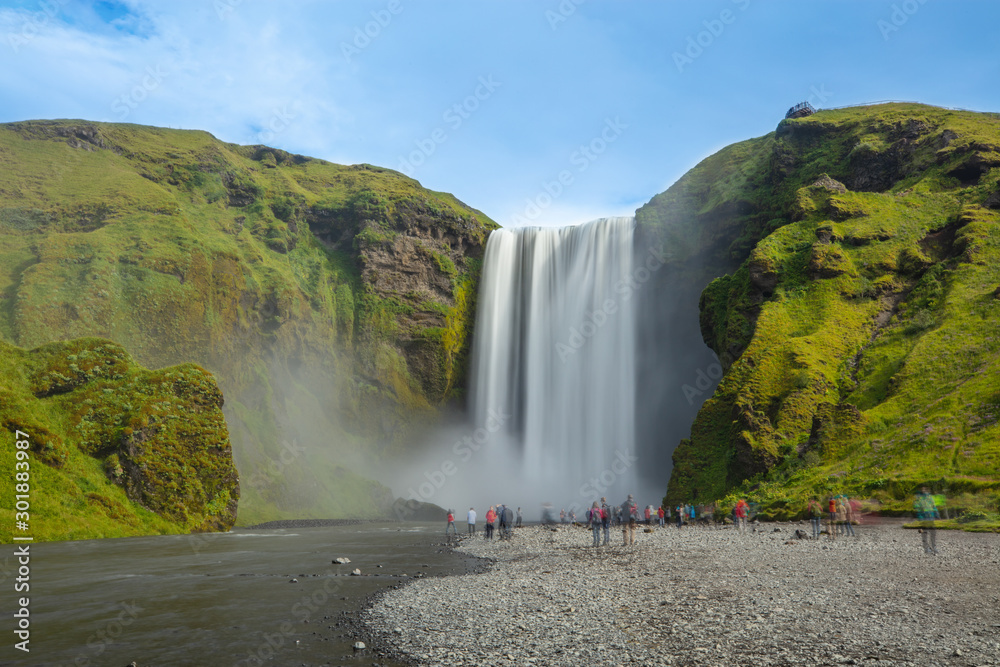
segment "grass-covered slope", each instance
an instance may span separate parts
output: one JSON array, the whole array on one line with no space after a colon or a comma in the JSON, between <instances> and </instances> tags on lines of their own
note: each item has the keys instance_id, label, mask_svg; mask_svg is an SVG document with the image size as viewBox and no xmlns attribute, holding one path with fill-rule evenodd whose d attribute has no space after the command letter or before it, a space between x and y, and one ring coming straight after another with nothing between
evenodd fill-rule
<instances>
[{"instance_id":1,"label":"grass-covered slope","mask_svg":"<svg viewBox=\"0 0 1000 667\"><path fill-rule=\"evenodd\" d=\"M716 392L701 408L690 437L677 447L667 497L672 502L721 500L724 507L742 494L760 503L765 515L786 516L801 513L810 494L845 493L875 498L889 510L905 510L915 488L925 483L958 499L959 504L996 513L1000 486L1000 199L1000 116L894 104L821 112L803 119L782 121L775 133L730 147L709 158L639 212L640 225L719 275L702 293L701 320L703 335L727 370Z\"/></svg>"},{"instance_id":2,"label":"grass-covered slope","mask_svg":"<svg viewBox=\"0 0 1000 667\"><path fill-rule=\"evenodd\" d=\"M446 194L427 191L402 174L365 165L341 166L264 147L226 144L203 132L77 121L36 121L0 125L0 338L27 349L52 341L95 335L118 342L143 365L153 368L193 361L214 372L226 397L225 410L236 459L244 481L239 523L294 516L379 516L389 508L388 490L365 479L372 461L405 446L409 435L448 401L461 396L480 256L493 221Z\"/></svg>"},{"instance_id":3,"label":"grass-covered slope","mask_svg":"<svg viewBox=\"0 0 1000 667\"><path fill-rule=\"evenodd\" d=\"M0 430L6 441L0 455L0 475L24 486L29 503L29 532L14 530L15 496L8 492L0 500L3 542L13 535L28 534L38 539L77 539L157 533L228 529L235 520L240 487L222 410L222 395L212 375L192 363L151 371L138 366L121 346L102 339L87 338L64 343L51 343L29 351L0 342ZM28 455L17 458L16 439L29 442Z\"/></svg>"}]
</instances>

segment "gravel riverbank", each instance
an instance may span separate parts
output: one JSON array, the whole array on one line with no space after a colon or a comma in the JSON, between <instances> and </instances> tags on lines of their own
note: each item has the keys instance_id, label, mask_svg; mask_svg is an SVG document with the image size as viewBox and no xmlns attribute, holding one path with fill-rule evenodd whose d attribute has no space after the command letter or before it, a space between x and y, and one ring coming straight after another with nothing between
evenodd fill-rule
<instances>
[{"instance_id":1,"label":"gravel riverbank","mask_svg":"<svg viewBox=\"0 0 1000 667\"><path fill-rule=\"evenodd\" d=\"M509 542L486 542L479 536L461 541L460 551L496 562L486 573L421 580L386 593L361 616L383 646L388 645L417 664L442 665L1000 665L1000 535L937 531L938 556L924 555L918 531L901 529L898 523L860 527L856 538L794 540L794 529L810 530L808 524L768 524L741 536L734 528L657 528L651 533L638 532L635 547L621 547L621 531L612 531L612 546L592 548L590 531L577 527L525 527Z\"/></svg>"}]
</instances>

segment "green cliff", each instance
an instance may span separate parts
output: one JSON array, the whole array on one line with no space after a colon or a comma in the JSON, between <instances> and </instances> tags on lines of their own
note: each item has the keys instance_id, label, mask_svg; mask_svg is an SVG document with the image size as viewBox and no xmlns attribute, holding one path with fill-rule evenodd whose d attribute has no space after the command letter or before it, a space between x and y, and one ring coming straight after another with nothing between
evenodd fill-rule
<instances>
[{"instance_id":1,"label":"green cliff","mask_svg":"<svg viewBox=\"0 0 1000 667\"><path fill-rule=\"evenodd\" d=\"M152 368L194 362L213 372L226 397L224 409L241 481L239 524L289 517L373 517L387 514L393 500L387 488L370 481L374 463L398 453L420 429L432 423L443 405L461 399L483 245L495 223L450 195L429 191L402 174L366 165L342 166L265 147L228 145L203 132L78 121L35 121L0 125L0 338L23 348L94 335L118 343L142 365Z\"/></svg>"},{"instance_id":2,"label":"green cliff","mask_svg":"<svg viewBox=\"0 0 1000 667\"><path fill-rule=\"evenodd\" d=\"M212 375L192 363L153 371L138 367L120 345L89 337L66 343L51 343L27 352L0 341L0 423L7 439L0 456L0 474L20 485L28 497L28 534L37 539L76 539L152 533L227 530L236 519L239 485L222 409L223 397ZM0 502L4 517L3 536L20 534L12 524L15 517L14 496L6 493ZM15 435L28 441L27 457L16 458Z\"/></svg>"},{"instance_id":3,"label":"green cliff","mask_svg":"<svg viewBox=\"0 0 1000 667\"><path fill-rule=\"evenodd\" d=\"M873 498L888 512L907 509L914 488L926 483L950 495L958 506L997 512L1000 482L1000 116L909 104L889 104L820 112L806 118L782 121L774 133L728 147L707 159L638 212L640 234L669 246L676 266L702 276L717 276L701 294L700 313L703 338L717 354L726 372L714 394L702 405L688 438L676 447L666 500L673 502L720 500L726 508L741 494L761 504L763 516L799 516L809 496L842 493Z\"/></svg>"}]
</instances>

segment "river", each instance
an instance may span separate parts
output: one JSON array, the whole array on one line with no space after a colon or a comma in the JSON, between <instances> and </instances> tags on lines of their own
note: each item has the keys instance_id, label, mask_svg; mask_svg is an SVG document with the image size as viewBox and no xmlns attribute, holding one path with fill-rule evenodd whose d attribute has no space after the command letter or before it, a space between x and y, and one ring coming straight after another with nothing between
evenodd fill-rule
<instances>
[{"instance_id":1,"label":"river","mask_svg":"<svg viewBox=\"0 0 1000 667\"><path fill-rule=\"evenodd\" d=\"M228 533L42 543L31 545L31 653L0 664L42 666L127 665L133 661L140 667L198 665L347 665L372 664L372 654L355 655L352 646L356 639L344 621L356 614L370 594L417 575L441 576L474 570L477 562L443 548L442 524L365 523L356 525L265 530L238 529ZM5 595L3 615L11 619L13 601ZM350 565L332 564L336 557L349 557ZM354 568L361 568L362 576L349 575ZM3 655L21 652L7 646Z\"/></svg>"}]
</instances>

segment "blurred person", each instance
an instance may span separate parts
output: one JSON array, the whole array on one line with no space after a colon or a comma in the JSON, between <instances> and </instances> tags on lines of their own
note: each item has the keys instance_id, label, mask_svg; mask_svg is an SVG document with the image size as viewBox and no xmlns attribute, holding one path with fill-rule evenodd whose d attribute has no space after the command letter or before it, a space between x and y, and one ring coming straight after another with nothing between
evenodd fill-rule
<instances>
[{"instance_id":1,"label":"blurred person","mask_svg":"<svg viewBox=\"0 0 1000 667\"><path fill-rule=\"evenodd\" d=\"M843 496L841 496L836 498L835 506L836 510L837 533L846 535L847 532L846 527L846 509Z\"/></svg>"},{"instance_id":2,"label":"blurred person","mask_svg":"<svg viewBox=\"0 0 1000 667\"><path fill-rule=\"evenodd\" d=\"M505 540L507 537L509 527L508 516L509 509L504 505L502 504L498 506L497 514L499 525L499 540Z\"/></svg>"},{"instance_id":3,"label":"blurred person","mask_svg":"<svg viewBox=\"0 0 1000 667\"><path fill-rule=\"evenodd\" d=\"M925 554L937 555L936 542L936 532L935 521L939 518L937 506L934 498L927 487L923 487L915 500L914 506L917 517L921 524L922 541Z\"/></svg>"},{"instance_id":4,"label":"blurred person","mask_svg":"<svg viewBox=\"0 0 1000 667\"><path fill-rule=\"evenodd\" d=\"M684 514L685 514L683 505L678 505L676 508L676 525L678 529L683 528Z\"/></svg>"},{"instance_id":5,"label":"blurred person","mask_svg":"<svg viewBox=\"0 0 1000 667\"><path fill-rule=\"evenodd\" d=\"M506 539L511 539L512 535L513 526L514 518L514 513L512 509L504 505L504 513L503 520L506 526Z\"/></svg>"},{"instance_id":6,"label":"blurred person","mask_svg":"<svg viewBox=\"0 0 1000 667\"><path fill-rule=\"evenodd\" d=\"M647 526L651 526L652 514L652 505L647 505L644 510L644 519Z\"/></svg>"},{"instance_id":7,"label":"blurred person","mask_svg":"<svg viewBox=\"0 0 1000 667\"><path fill-rule=\"evenodd\" d=\"M603 514L599 502L595 500L587 514L588 522L591 528L593 537L592 546L596 547L600 546L601 531L603 520Z\"/></svg>"},{"instance_id":8,"label":"blurred person","mask_svg":"<svg viewBox=\"0 0 1000 667\"><path fill-rule=\"evenodd\" d=\"M468 527L468 535L474 535L476 531L476 525L477 515L473 507L470 507L467 517Z\"/></svg>"},{"instance_id":9,"label":"blurred person","mask_svg":"<svg viewBox=\"0 0 1000 667\"><path fill-rule=\"evenodd\" d=\"M455 525L455 519L454 510L449 509L447 513L446 537L449 536L450 532L454 534L457 538L457 529Z\"/></svg>"},{"instance_id":10,"label":"blurred person","mask_svg":"<svg viewBox=\"0 0 1000 667\"><path fill-rule=\"evenodd\" d=\"M494 529L495 528L494 523L496 520L496 514L494 506L490 506L486 516L485 533L484 539L492 540Z\"/></svg>"},{"instance_id":11,"label":"blurred person","mask_svg":"<svg viewBox=\"0 0 1000 667\"><path fill-rule=\"evenodd\" d=\"M612 509L608 504L606 498L602 496L601 501L602 517L603 539L603 543L605 546L609 545L609 536L612 519Z\"/></svg>"},{"instance_id":12,"label":"blurred person","mask_svg":"<svg viewBox=\"0 0 1000 667\"><path fill-rule=\"evenodd\" d=\"M856 536L853 526L853 524L855 517L854 507L850 498L845 495L842 500L845 514L845 535Z\"/></svg>"},{"instance_id":13,"label":"blurred person","mask_svg":"<svg viewBox=\"0 0 1000 667\"><path fill-rule=\"evenodd\" d=\"M515 528L519 528L523 527L522 524L522 511L521 507L518 507L516 513L516 521Z\"/></svg>"},{"instance_id":14,"label":"blurred person","mask_svg":"<svg viewBox=\"0 0 1000 667\"><path fill-rule=\"evenodd\" d=\"M747 519L749 512L749 506L745 499L741 498L737 503L734 511L736 516L739 532L744 533L747 527Z\"/></svg>"},{"instance_id":15,"label":"blurred person","mask_svg":"<svg viewBox=\"0 0 1000 667\"><path fill-rule=\"evenodd\" d=\"M807 511L809 515L812 528L812 535L813 539L818 539L821 534L821 526L823 511L822 507L818 499L814 497L809 501Z\"/></svg>"},{"instance_id":16,"label":"blurred person","mask_svg":"<svg viewBox=\"0 0 1000 667\"><path fill-rule=\"evenodd\" d=\"M638 508L632 494L629 494L626 500L621 506L622 518L623 546L629 546L634 545L635 539L635 527L638 516Z\"/></svg>"},{"instance_id":17,"label":"blurred person","mask_svg":"<svg viewBox=\"0 0 1000 667\"><path fill-rule=\"evenodd\" d=\"M666 514L664 508L661 504L657 511L658 523L661 528L665 526L665 516Z\"/></svg>"},{"instance_id":18,"label":"blurred person","mask_svg":"<svg viewBox=\"0 0 1000 667\"><path fill-rule=\"evenodd\" d=\"M835 497L831 496L828 501L829 527L830 535L831 539L835 539L836 533L835 527L837 518L836 513L836 502Z\"/></svg>"}]
</instances>

